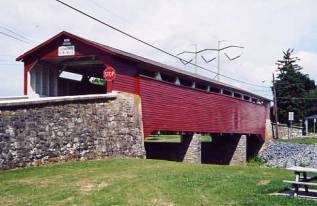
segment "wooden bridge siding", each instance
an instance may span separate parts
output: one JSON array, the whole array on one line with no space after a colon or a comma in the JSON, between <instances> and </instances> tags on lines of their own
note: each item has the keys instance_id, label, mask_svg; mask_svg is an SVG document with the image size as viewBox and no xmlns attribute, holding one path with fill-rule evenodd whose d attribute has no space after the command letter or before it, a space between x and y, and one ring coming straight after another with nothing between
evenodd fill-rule
<instances>
[{"instance_id":1,"label":"wooden bridge siding","mask_svg":"<svg viewBox=\"0 0 317 206\"><path fill-rule=\"evenodd\" d=\"M225 96L209 93L188 88L175 86L175 85L151 79L144 77L140 77L140 94L142 102L142 106L144 129L144 133L145 137L157 130L164 131L206 132L229 133L247 133L263 135L265 130L266 107Z\"/></svg>"},{"instance_id":2,"label":"wooden bridge siding","mask_svg":"<svg viewBox=\"0 0 317 206\"><path fill-rule=\"evenodd\" d=\"M139 93L138 91L139 85L138 78L125 75L119 74L118 75L117 73L116 78L113 82L113 90L125 92L130 93L137 94Z\"/></svg>"},{"instance_id":3,"label":"wooden bridge siding","mask_svg":"<svg viewBox=\"0 0 317 206\"><path fill-rule=\"evenodd\" d=\"M113 82L113 90L136 94L139 94L139 83L137 75L138 71L137 67L132 63L130 62L125 61L119 58L113 58L111 64L115 69L116 71L116 78Z\"/></svg>"}]
</instances>

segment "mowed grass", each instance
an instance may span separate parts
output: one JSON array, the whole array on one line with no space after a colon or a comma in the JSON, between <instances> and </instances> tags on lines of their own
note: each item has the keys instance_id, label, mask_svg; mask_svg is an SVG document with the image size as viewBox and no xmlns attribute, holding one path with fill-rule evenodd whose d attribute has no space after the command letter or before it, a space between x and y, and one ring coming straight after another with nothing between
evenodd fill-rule
<instances>
[{"instance_id":1,"label":"mowed grass","mask_svg":"<svg viewBox=\"0 0 317 206\"><path fill-rule=\"evenodd\" d=\"M306 138L302 138L290 139L291 140L285 139L279 139L273 141L281 142L285 142L297 144L317 144L317 137L313 138L315 137L304 137Z\"/></svg>"},{"instance_id":2,"label":"mowed grass","mask_svg":"<svg viewBox=\"0 0 317 206\"><path fill-rule=\"evenodd\" d=\"M270 169L251 166L243 166L239 167L181 163L165 161L132 159L106 159L93 161L83 161L13 170L0 172L0 205L55 205L125 205L186 205L190 206L201 205L289 205L316 205L316 201L300 200L286 197L272 196L268 194L284 189L287 185L282 183L282 179L293 179L293 174L282 169Z\"/></svg>"},{"instance_id":3,"label":"mowed grass","mask_svg":"<svg viewBox=\"0 0 317 206\"><path fill-rule=\"evenodd\" d=\"M145 139L145 141L150 142L181 142L181 135L151 135ZM200 139L201 139L202 142L210 142L212 141L212 137L208 135L201 135Z\"/></svg>"},{"instance_id":4,"label":"mowed grass","mask_svg":"<svg viewBox=\"0 0 317 206\"><path fill-rule=\"evenodd\" d=\"M152 135L150 136L145 139L145 141L152 142L180 142L181 140L181 136L179 135Z\"/></svg>"}]
</instances>

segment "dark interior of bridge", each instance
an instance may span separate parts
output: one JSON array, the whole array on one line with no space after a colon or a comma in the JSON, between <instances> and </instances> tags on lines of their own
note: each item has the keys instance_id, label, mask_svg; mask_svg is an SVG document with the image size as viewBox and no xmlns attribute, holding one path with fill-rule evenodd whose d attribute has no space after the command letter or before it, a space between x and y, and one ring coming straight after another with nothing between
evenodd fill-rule
<instances>
[{"instance_id":1,"label":"dark interior of bridge","mask_svg":"<svg viewBox=\"0 0 317 206\"><path fill-rule=\"evenodd\" d=\"M104 67L102 61L96 59L95 56L83 56L81 57L62 57L50 59L45 59L38 62L30 72L31 76L31 87L34 93L40 96L69 96L74 95L97 94L101 94L106 93L106 83L102 78Z\"/></svg>"}]
</instances>

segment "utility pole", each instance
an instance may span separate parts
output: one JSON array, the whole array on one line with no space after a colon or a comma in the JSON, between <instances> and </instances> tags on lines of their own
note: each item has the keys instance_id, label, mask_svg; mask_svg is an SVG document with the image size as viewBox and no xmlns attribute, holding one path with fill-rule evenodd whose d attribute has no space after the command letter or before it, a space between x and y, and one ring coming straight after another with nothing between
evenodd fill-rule
<instances>
[{"instance_id":1,"label":"utility pole","mask_svg":"<svg viewBox=\"0 0 317 206\"><path fill-rule=\"evenodd\" d=\"M217 63L217 80L220 81L220 74L219 76L220 72L220 45L221 41L218 41L218 46L217 50L218 54Z\"/></svg>"},{"instance_id":2,"label":"utility pole","mask_svg":"<svg viewBox=\"0 0 317 206\"><path fill-rule=\"evenodd\" d=\"M195 66L196 64L195 69L195 74L197 74L197 44L194 44L195 48Z\"/></svg>"},{"instance_id":3,"label":"utility pole","mask_svg":"<svg viewBox=\"0 0 317 206\"><path fill-rule=\"evenodd\" d=\"M220 51L221 53L220 46L221 42L226 41L224 40L218 40L218 44L217 51L218 55L217 62L217 80L220 81L220 74L219 76L220 72Z\"/></svg>"},{"instance_id":4,"label":"utility pole","mask_svg":"<svg viewBox=\"0 0 317 206\"><path fill-rule=\"evenodd\" d=\"M274 73L272 74L273 78L273 94L274 106L275 122L276 126L275 129L275 133L276 133L275 137L277 140L279 136L278 133L278 120L277 105L276 90L276 86Z\"/></svg>"},{"instance_id":5,"label":"utility pole","mask_svg":"<svg viewBox=\"0 0 317 206\"><path fill-rule=\"evenodd\" d=\"M220 72L221 64L220 66L221 60L221 52L228 49L233 48L244 49L244 47L242 46L231 45L229 46L221 47L221 43L227 40L220 40L218 41L217 42L217 48L213 48L203 49L196 52L198 53L202 53L208 51L212 51L217 52L217 70L216 76L213 78L217 78L218 81L220 81ZM226 56L229 61L232 61L241 57L242 53L241 54L234 57L230 57L226 52L224 52L224 56ZM205 60L207 59L203 57L205 56L201 56L205 63L209 63L216 59L216 58L212 58L211 60Z\"/></svg>"}]
</instances>

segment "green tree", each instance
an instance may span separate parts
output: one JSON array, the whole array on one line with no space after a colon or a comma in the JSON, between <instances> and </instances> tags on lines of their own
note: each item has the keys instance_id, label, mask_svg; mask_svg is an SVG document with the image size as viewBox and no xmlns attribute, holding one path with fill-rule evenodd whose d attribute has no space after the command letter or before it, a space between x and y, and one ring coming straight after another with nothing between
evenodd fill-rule
<instances>
[{"instance_id":1,"label":"green tree","mask_svg":"<svg viewBox=\"0 0 317 206\"><path fill-rule=\"evenodd\" d=\"M310 80L309 75L301 73L302 68L297 63L300 59L292 56L294 51L293 49L289 49L283 53L284 55L282 60L277 60L278 70L277 81L275 82L276 90L277 102L278 110L279 122L284 123L288 123L288 112L294 112L295 116L295 122L299 122L299 120L304 118L307 114L310 106L308 101L305 98L309 95L310 91L316 88L314 80Z\"/></svg>"},{"instance_id":2,"label":"green tree","mask_svg":"<svg viewBox=\"0 0 317 206\"><path fill-rule=\"evenodd\" d=\"M313 89L315 90L311 90L307 93L306 97L307 113L306 115L313 115L317 114L317 88Z\"/></svg>"}]
</instances>

